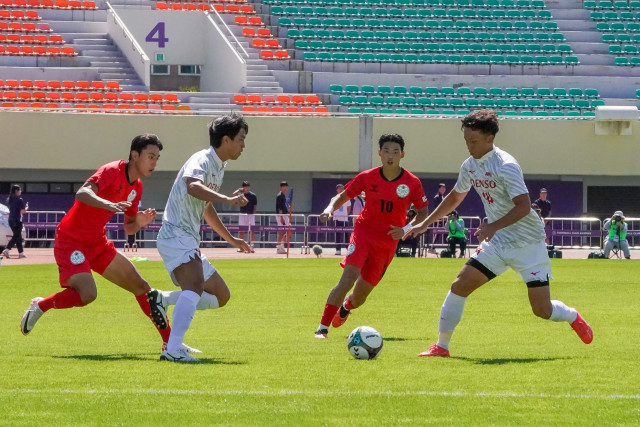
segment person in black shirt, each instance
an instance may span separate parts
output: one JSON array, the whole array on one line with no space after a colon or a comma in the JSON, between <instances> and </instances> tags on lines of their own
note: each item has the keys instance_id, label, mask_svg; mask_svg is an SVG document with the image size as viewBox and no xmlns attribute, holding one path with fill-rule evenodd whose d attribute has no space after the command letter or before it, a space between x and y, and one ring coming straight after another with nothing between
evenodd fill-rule
<instances>
[{"instance_id":1,"label":"person in black shirt","mask_svg":"<svg viewBox=\"0 0 640 427\"><path fill-rule=\"evenodd\" d=\"M19 185L13 185L7 201L10 213L9 216L9 225L13 233L13 236L2 253L7 258L11 257L9 252L15 244L19 253L19 258L25 258L22 242L22 231L23 227L22 216L28 209L28 204L21 197L21 189Z\"/></svg>"},{"instance_id":2,"label":"person in black shirt","mask_svg":"<svg viewBox=\"0 0 640 427\"><path fill-rule=\"evenodd\" d=\"M289 206L287 205L286 194L288 188L288 184L285 180L280 183L280 191L276 198L276 204L277 222L279 226L289 226ZM286 250L284 246L290 234L286 231L278 232L277 245L277 253L281 254L285 254Z\"/></svg>"},{"instance_id":3,"label":"person in black shirt","mask_svg":"<svg viewBox=\"0 0 640 427\"><path fill-rule=\"evenodd\" d=\"M242 187L238 189L233 193L234 195L243 194L248 201L246 205L240 207L240 213L243 214L239 216L239 226L255 226L255 214L257 210L257 197L254 193L250 191L250 184L247 180L242 182ZM255 252L253 243L255 239L255 232L250 230L250 237L249 241L250 247L250 252ZM244 239L245 231L239 231L239 239Z\"/></svg>"},{"instance_id":4,"label":"person in black shirt","mask_svg":"<svg viewBox=\"0 0 640 427\"><path fill-rule=\"evenodd\" d=\"M540 188L540 197L532 203L537 205L540 209L542 218L545 219L551 216L551 202L547 199L548 193L546 188ZM545 223L546 225L546 220Z\"/></svg>"}]
</instances>

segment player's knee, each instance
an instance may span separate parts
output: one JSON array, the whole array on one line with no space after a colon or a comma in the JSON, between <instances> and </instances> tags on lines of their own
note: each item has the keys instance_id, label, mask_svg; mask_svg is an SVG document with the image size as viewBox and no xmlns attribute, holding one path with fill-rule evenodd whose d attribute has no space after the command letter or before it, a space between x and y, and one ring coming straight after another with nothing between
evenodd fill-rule
<instances>
[{"instance_id":1,"label":"player's knee","mask_svg":"<svg viewBox=\"0 0 640 427\"><path fill-rule=\"evenodd\" d=\"M78 292L82 301L84 305L87 305L91 303L97 299L97 291L96 287L91 289L85 289Z\"/></svg>"}]
</instances>

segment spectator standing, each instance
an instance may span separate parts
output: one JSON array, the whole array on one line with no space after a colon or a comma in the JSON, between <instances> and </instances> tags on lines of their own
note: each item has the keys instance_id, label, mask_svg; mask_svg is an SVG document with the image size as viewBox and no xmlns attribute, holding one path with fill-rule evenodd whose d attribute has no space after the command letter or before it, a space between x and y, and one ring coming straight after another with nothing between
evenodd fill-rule
<instances>
[{"instance_id":1,"label":"spectator standing","mask_svg":"<svg viewBox=\"0 0 640 427\"><path fill-rule=\"evenodd\" d=\"M361 194L356 197L353 201L351 211L351 215L355 215L359 216L362 212L364 210L365 200L365 195L363 191Z\"/></svg>"},{"instance_id":2,"label":"spectator standing","mask_svg":"<svg viewBox=\"0 0 640 427\"><path fill-rule=\"evenodd\" d=\"M278 226L289 226L290 223L289 218L289 207L286 198L286 194L288 190L288 184L285 180L280 183L280 191L276 198L276 204L277 222ZM277 243L276 249L278 254L286 254L285 244L291 233L287 230L278 232Z\"/></svg>"},{"instance_id":3,"label":"spectator standing","mask_svg":"<svg viewBox=\"0 0 640 427\"><path fill-rule=\"evenodd\" d=\"M351 212L351 208L350 204L346 203L335 209L333 214L334 224L335 227L347 227L349 224L349 216ZM346 238L346 233L343 231L336 231L335 235L336 237L335 255L341 255L341 249L345 242ZM336 193L339 194L343 192L345 188L343 184L336 184Z\"/></svg>"},{"instance_id":4,"label":"spectator standing","mask_svg":"<svg viewBox=\"0 0 640 427\"><path fill-rule=\"evenodd\" d=\"M533 203L539 207L541 212L541 216L546 224L547 223L546 218L551 217L551 202L547 199L548 193L546 188L540 188L539 198L533 202Z\"/></svg>"},{"instance_id":5,"label":"spectator standing","mask_svg":"<svg viewBox=\"0 0 640 427\"><path fill-rule=\"evenodd\" d=\"M248 202L245 206L240 206L239 226L246 226L255 227L255 214L257 210L257 204L258 202L257 197L254 193L250 191L250 184L247 180L242 182L242 187L238 189L233 193L234 195L243 194ZM252 229L249 234L249 240L250 252L254 253L255 251L253 243L255 240L255 233ZM244 239L245 231L239 231L239 239Z\"/></svg>"},{"instance_id":6,"label":"spectator standing","mask_svg":"<svg viewBox=\"0 0 640 427\"><path fill-rule=\"evenodd\" d=\"M10 251L14 245L17 247L19 253L18 258L25 258L22 242L22 231L23 227L22 216L28 209L28 204L21 197L21 187L18 185L13 185L9 196L7 199L7 203L10 211L9 218L9 224L12 231L13 235L3 252L3 254L6 258L10 257Z\"/></svg>"}]
</instances>

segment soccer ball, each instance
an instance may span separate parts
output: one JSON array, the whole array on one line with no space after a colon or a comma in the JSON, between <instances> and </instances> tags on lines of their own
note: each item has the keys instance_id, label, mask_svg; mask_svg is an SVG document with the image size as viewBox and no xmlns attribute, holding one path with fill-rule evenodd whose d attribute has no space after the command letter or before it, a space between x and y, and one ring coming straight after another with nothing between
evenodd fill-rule
<instances>
[{"instance_id":1,"label":"soccer ball","mask_svg":"<svg viewBox=\"0 0 640 427\"><path fill-rule=\"evenodd\" d=\"M319 245L314 245L312 248L313 253L318 257L323 253L323 248Z\"/></svg>"},{"instance_id":2,"label":"soccer ball","mask_svg":"<svg viewBox=\"0 0 640 427\"><path fill-rule=\"evenodd\" d=\"M366 326L360 326L353 330L349 335L347 344L350 354L357 359L376 359L382 351L383 343L383 339L380 333L372 327Z\"/></svg>"}]
</instances>

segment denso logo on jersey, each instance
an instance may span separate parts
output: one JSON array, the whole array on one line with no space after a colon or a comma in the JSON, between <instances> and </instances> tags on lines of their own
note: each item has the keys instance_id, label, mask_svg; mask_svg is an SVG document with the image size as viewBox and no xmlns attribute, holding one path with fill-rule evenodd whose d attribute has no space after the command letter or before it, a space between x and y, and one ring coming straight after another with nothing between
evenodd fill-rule
<instances>
[{"instance_id":1,"label":"denso logo on jersey","mask_svg":"<svg viewBox=\"0 0 640 427\"><path fill-rule=\"evenodd\" d=\"M486 179L485 180L479 179L471 179L471 185L477 188L479 187L484 188L496 188L497 184L495 181Z\"/></svg>"}]
</instances>

